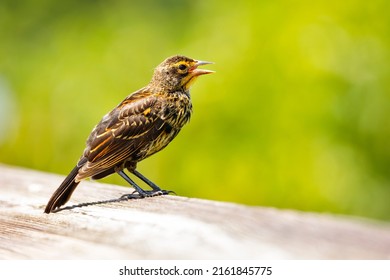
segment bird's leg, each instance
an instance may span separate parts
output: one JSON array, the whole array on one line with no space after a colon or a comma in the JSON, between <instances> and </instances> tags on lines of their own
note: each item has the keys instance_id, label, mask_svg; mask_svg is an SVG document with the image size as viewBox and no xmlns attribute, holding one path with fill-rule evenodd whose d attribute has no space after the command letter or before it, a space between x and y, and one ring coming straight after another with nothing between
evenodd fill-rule
<instances>
[{"instance_id":1,"label":"bird's leg","mask_svg":"<svg viewBox=\"0 0 390 280\"><path fill-rule=\"evenodd\" d=\"M135 192L137 192L141 198L161 195L165 195L171 193L171 191L168 191L162 190L157 186L138 172L134 173L132 170L133 175L134 174L142 180L151 187L152 187L153 190L149 191L144 190L140 187L122 170L117 170L117 173L124 179L133 187L135 188ZM129 199L130 198L138 198L132 194L135 194L133 193L131 194L126 194L121 197L125 197Z\"/></svg>"},{"instance_id":2,"label":"bird's leg","mask_svg":"<svg viewBox=\"0 0 390 280\"><path fill-rule=\"evenodd\" d=\"M162 190L162 189L157 186L157 185L148 179L139 172L137 170L133 169L134 170L130 170L131 172L148 185L153 189L153 190L149 192L152 196L159 195L165 195L171 193L175 193L172 191Z\"/></svg>"},{"instance_id":3,"label":"bird's leg","mask_svg":"<svg viewBox=\"0 0 390 280\"><path fill-rule=\"evenodd\" d=\"M148 194L148 193L138 186L123 170L117 170L117 173L133 187L134 187L136 192L142 197L150 196ZM131 198L132 194L128 195L125 195L121 197L127 196L125 197Z\"/></svg>"},{"instance_id":4,"label":"bird's leg","mask_svg":"<svg viewBox=\"0 0 390 280\"><path fill-rule=\"evenodd\" d=\"M143 181L148 185L154 190L157 191L161 191L161 189L155 184L148 179L139 172L135 170L131 170L131 172Z\"/></svg>"}]
</instances>

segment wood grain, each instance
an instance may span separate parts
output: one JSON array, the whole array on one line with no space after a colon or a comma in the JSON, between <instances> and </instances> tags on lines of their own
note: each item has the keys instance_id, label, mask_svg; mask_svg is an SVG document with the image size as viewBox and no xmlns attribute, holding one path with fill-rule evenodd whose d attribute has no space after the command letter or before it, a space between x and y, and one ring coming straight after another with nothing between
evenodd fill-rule
<instances>
[{"instance_id":1,"label":"wood grain","mask_svg":"<svg viewBox=\"0 0 390 280\"><path fill-rule=\"evenodd\" d=\"M85 181L80 184L67 206L73 205L77 206L47 215L43 213L44 206L52 193L65 177L56 175L4 165L0 165L0 259L7 259L390 259L390 226L386 223L350 217L320 214L260 207L250 207L242 205L176 196L167 196L121 201L119 196L131 192L130 188ZM77 204L88 202L92 205L81 207Z\"/></svg>"}]
</instances>

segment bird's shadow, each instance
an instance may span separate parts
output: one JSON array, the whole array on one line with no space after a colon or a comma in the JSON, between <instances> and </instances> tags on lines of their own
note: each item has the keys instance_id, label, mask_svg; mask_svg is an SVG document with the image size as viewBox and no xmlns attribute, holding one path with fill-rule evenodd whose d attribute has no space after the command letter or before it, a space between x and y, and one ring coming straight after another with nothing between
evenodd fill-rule
<instances>
[{"instance_id":1,"label":"bird's shadow","mask_svg":"<svg viewBox=\"0 0 390 280\"><path fill-rule=\"evenodd\" d=\"M61 212L59 211L69 210L73 209L78 208L95 205L105 204L114 203L125 201L132 199L141 199L145 197L138 194L133 194L135 193L131 194L126 194L121 196L121 197L114 199L105 200L90 202L82 203L64 207L58 208L52 211L52 213Z\"/></svg>"}]
</instances>

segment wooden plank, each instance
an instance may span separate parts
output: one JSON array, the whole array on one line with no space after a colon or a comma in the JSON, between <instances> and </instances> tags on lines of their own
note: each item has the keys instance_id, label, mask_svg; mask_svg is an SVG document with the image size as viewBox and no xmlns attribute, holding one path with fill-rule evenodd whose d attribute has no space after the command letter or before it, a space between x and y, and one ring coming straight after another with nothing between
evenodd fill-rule
<instances>
[{"instance_id":1,"label":"wooden plank","mask_svg":"<svg viewBox=\"0 0 390 280\"><path fill-rule=\"evenodd\" d=\"M132 192L129 188L86 181L81 183L68 205L105 200L117 200L115 201L74 208L47 215L43 213L44 206L52 193L64 177L36 171L0 165L0 258L5 259L390 259L390 226L386 223L356 218L259 207L251 207L235 204L175 196L168 196L122 201L117 199L123 194Z\"/></svg>"}]
</instances>

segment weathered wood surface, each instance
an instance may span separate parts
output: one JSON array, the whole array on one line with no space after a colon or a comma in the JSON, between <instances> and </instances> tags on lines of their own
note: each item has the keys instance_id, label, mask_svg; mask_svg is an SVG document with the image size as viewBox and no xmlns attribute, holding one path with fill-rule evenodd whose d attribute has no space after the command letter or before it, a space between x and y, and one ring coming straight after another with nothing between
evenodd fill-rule
<instances>
[{"instance_id":1,"label":"weathered wood surface","mask_svg":"<svg viewBox=\"0 0 390 280\"><path fill-rule=\"evenodd\" d=\"M52 193L64 177L30 170L0 165L0 259L256 259L390 259L390 224L355 218L258 207L249 207L241 205L175 196L168 196L104 203L69 209L48 215L43 213L45 204ZM117 186L85 181L81 183L68 205L119 198L122 194L129 193L131 189Z\"/></svg>"}]
</instances>

